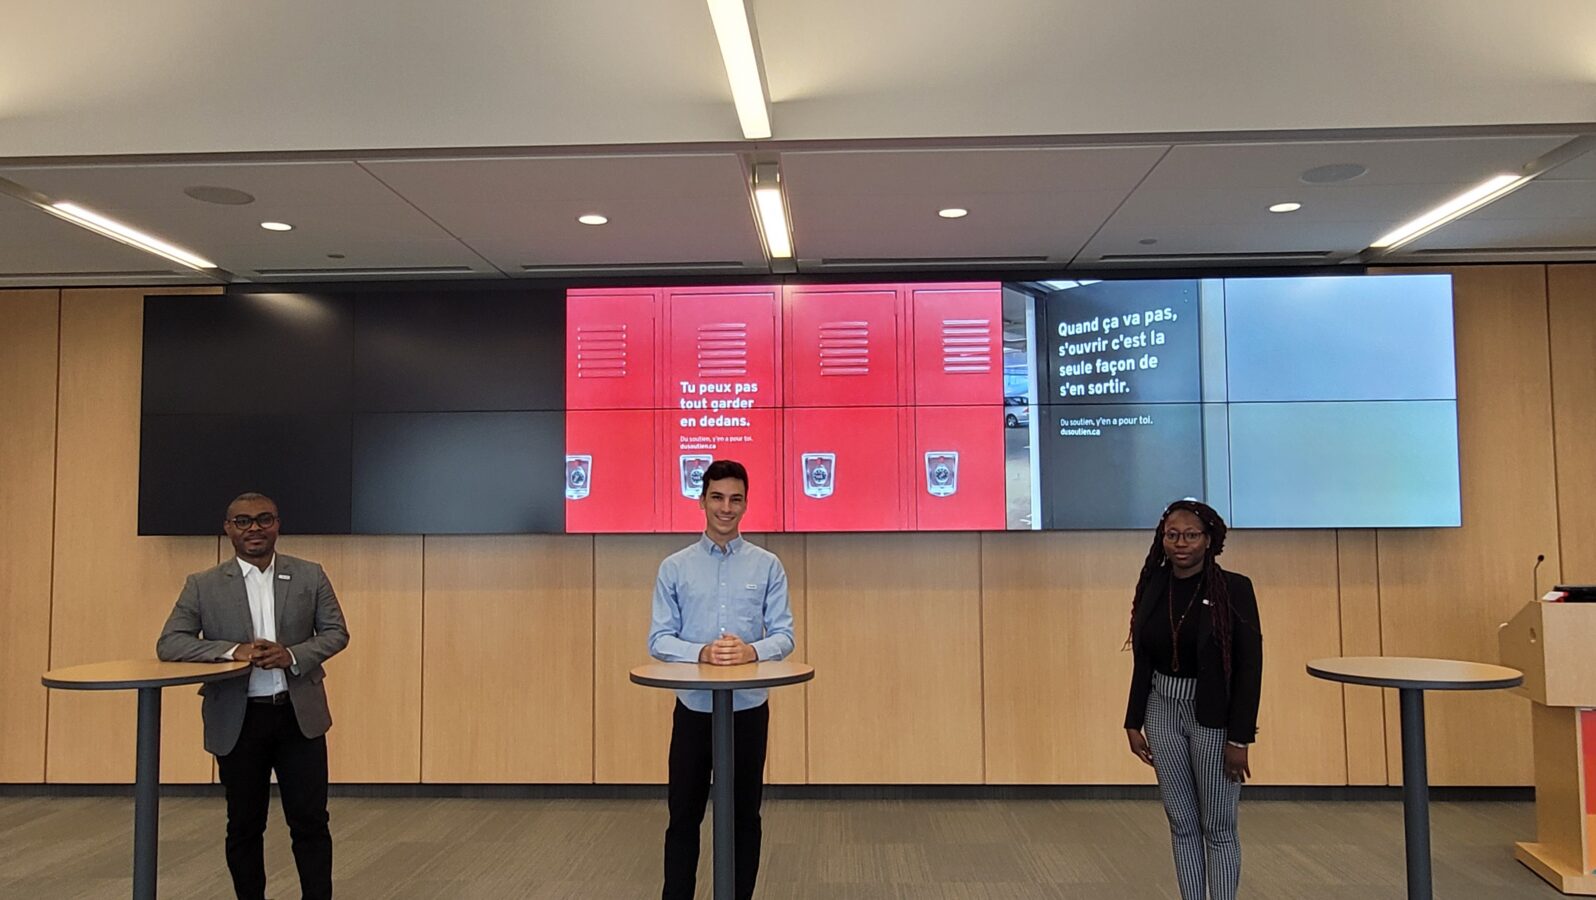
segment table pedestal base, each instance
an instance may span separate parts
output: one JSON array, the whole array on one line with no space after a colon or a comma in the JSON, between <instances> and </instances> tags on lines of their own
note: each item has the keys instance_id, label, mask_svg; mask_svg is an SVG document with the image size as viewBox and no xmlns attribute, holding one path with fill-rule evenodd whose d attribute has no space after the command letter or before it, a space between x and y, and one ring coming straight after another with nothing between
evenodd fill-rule
<instances>
[{"instance_id":1,"label":"table pedestal base","mask_svg":"<svg viewBox=\"0 0 1596 900\"><path fill-rule=\"evenodd\" d=\"M733 695L731 691L713 691L712 723L713 873L713 900L733 900L735 879L734 734Z\"/></svg>"},{"instance_id":2,"label":"table pedestal base","mask_svg":"<svg viewBox=\"0 0 1596 900\"><path fill-rule=\"evenodd\" d=\"M133 900L156 900L158 845L158 818L160 778L161 687L138 688L138 704L135 796Z\"/></svg>"},{"instance_id":3,"label":"table pedestal base","mask_svg":"<svg viewBox=\"0 0 1596 900\"><path fill-rule=\"evenodd\" d=\"M1422 689L1399 689L1403 770L1403 795L1408 899L1413 900L1432 900L1432 883L1430 837L1429 792L1427 772L1427 752Z\"/></svg>"}]
</instances>

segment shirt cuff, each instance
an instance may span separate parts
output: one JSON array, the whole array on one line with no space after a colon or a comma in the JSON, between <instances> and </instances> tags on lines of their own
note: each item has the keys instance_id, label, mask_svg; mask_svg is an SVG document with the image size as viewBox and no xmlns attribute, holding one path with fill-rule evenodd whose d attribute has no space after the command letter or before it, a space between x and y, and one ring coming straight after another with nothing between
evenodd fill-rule
<instances>
[{"instance_id":1,"label":"shirt cuff","mask_svg":"<svg viewBox=\"0 0 1596 900\"><path fill-rule=\"evenodd\" d=\"M233 660L237 649L242 645L240 644L234 644L221 659L225 661Z\"/></svg>"},{"instance_id":2,"label":"shirt cuff","mask_svg":"<svg viewBox=\"0 0 1596 900\"><path fill-rule=\"evenodd\" d=\"M301 674L298 666L297 659L294 655L291 649L288 651L290 656L291 662L290 670L292 674L297 675Z\"/></svg>"}]
</instances>

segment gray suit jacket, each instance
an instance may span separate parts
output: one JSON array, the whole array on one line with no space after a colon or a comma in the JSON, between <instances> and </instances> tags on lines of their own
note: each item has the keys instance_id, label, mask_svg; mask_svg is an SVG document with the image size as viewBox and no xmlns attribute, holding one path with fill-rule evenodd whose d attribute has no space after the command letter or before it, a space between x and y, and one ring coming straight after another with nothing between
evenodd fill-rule
<instances>
[{"instance_id":1,"label":"gray suit jacket","mask_svg":"<svg viewBox=\"0 0 1596 900\"><path fill-rule=\"evenodd\" d=\"M347 646L349 636L338 601L320 564L278 554L275 559L275 617L277 641L288 647L298 665L284 672L299 728L309 739L321 736L332 726L323 683L323 662ZM225 659L234 645L251 641L255 636L246 587L236 557L216 567L189 576L155 646L159 659L171 661L211 661ZM241 732L247 706L247 676L201 685L205 750L220 756L232 752Z\"/></svg>"}]
</instances>

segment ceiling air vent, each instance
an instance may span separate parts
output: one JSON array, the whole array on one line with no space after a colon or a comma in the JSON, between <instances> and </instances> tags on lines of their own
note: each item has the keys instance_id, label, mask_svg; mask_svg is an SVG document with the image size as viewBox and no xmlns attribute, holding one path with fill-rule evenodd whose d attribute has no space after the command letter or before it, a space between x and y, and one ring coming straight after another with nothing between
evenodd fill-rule
<instances>
[{"instance_id":1,"label":"ceiling air vent","mask_svg":"<svg viewBox=\"0 0 1596 900\"><path fill-rule=\"evenodd\" d=\"M124 279L184 277L205 277L194 271L162 269L158 270L85 271L51 272L0 272L0 277L7 279L48 280L64 279L107 278Z\"/></svg>"},{"instance_id":2,"label":"ceiling air vent","mask_svg":"<svg viewBox=\"0 0 1596 900\"><path fill-rule=\"evenodd\" d=\"M699 262L606 263L576 264L522 264L519 269L530 274L555 275L582 273L638 273L642 274L665 273L674 271L696 273L707 271L748 271L754 268L740 261L705 261Z\"/></svg>"},{"instance_id":3,"label":"ceiling air vent","mask_svg":"<svg viewBox=\"0 0 1596 900\"><path fill-rule=\"evenodd\" d=\"M1512 247L1504 248L1429 248L1398 254L1406 258L1466 257L1501 259L1530 259L1577 256L1583 259L1596 255L1596 246L1575 246Z\"/></svg>"},{"instance_id":4,"label":"ceiling air vent","mask_svg":"<svg viewBox=\"0 0 1596 900\"><path fill-rule=\"evenodd\" d=\"M263 269L254 270L255 274L264 277L300 278L343 277L406 277L463 274L479 274L468 266L397 266L393 267L346 267Z\"/></svg>"},{"instance_id":5,"label":"ceiling air vent","mask_svg":"<svg viewBox=\"0 0 1596 900\"><path fill-rule=\"evenodd\" d=\"M818 261L819 266L830 267L864 269L880 268L893 269L920 269L934 267L1005 267L1047 265L1062 265L1061 261L1054 260L1047 256L994 256L990 257L932 258L911 257L905 258L825 258Z\"/></svg>"},{"instance_id":6,"label":"ceiling air vent","mask_svg":"<svg viewBox=\"0 0 1596 900\"><path fill-rule=\"evenodd\" d=\"M1328 251L1280 251L1276 252L1260 252L1160 254L1106 254L1097 258L1101 262L1159 263L1187 263L1206 264L1236 262L1249 263L1278 262L1324 262L1346 255Z\"/></svg>"}]
</instances>

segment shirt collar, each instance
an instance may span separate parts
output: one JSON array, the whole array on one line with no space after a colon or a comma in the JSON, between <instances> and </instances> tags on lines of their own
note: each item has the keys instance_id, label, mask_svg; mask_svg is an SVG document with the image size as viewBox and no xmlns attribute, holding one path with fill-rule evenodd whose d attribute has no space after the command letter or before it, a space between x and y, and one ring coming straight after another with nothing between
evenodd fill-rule
<instances>
[{"instance_id":1,"label":"shirt collar","mask_svg":"<svg viewBox=\"0 0 1596 900\"><path fill-rule=\"evenodd\" d=\"M721 555L718 545L706 533L701 535L698 546L706 552L712 555ZM733 555L746 543L740 533L738 536L729 541L724 555L729 556Z\"/></svg>"},{"instance_id":2,"label":"shirt collar","mask_svg":"<svg viewBox=\"0 0 1596 900\"><path fill-rule=\"evenodd\" d=\"M235 561L239 564L241 570L241 574L247 578L252 570L269 579L274 574L275 566L275 553L271 562L265 570L258 569L254 564L247 561L241 557L235 557Z\"/></svg>"}]
</instances>

